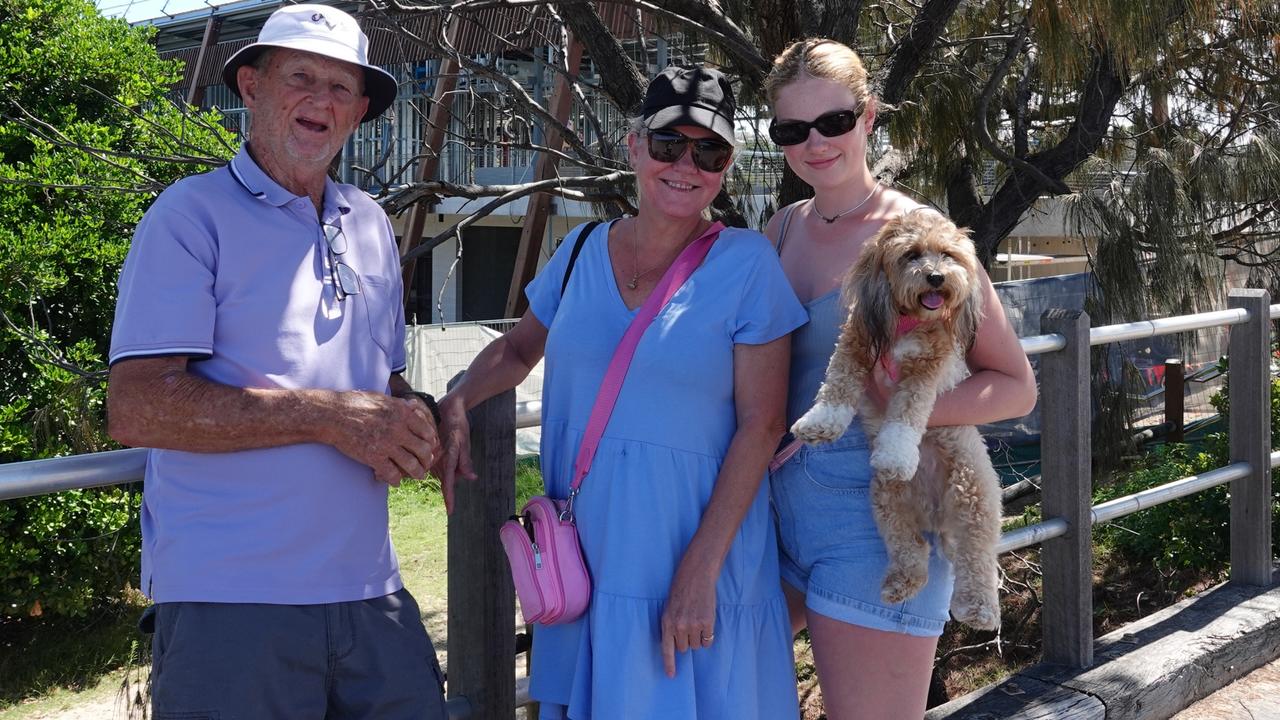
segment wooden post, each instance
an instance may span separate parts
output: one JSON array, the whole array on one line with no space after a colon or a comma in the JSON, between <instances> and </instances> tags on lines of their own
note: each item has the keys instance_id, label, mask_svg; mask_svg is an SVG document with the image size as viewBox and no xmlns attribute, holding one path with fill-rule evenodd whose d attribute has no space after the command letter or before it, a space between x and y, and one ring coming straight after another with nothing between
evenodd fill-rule
<instances>
[{"instance_id":1,"label":"wooden post","mask_svg":"<svg viewBox=\"0 0 1280 720\"><path fill-rule=\"evenodd\" d=\"M186 99L187 104L197 108L203 101L205 86L200 84L199 79L202 74L209 48L218 42L222 20L220 16L211 14L206 24L201 46L198 52L195 64L189 75L191 79Z\"/></svg>"},{"instance_id":2,"label":"wooden post","mask_svg":"<svg viewBox=\"0 0 1280 720\"><path fill-rule=\"evenodd\" d=\"M428 182L436 179L440 158L443 151L447 129L452 118L453 98L460 66L456 58L446 53L442 59L436 75L430 107L421 127L420 152L423 156L419 163L415 177L415 182ZM432 210L432 205L424 198L414 203L405 231L400 239L399 252L402 257L421 242L427 216ZM407 262L402 269L404 295L401 302L407 304L416 268L416 259ZM445 32L450 45L456 43L458 22L451 22Z\"/></svg>"},{"instance_id":3,"label":"wooden post","mask_svg":"<svg viewBox=\"0 0 1280 720\"><path fill-rule=\"evenodd\" d=\"M1270 468L1271 438L1270 395L1270 300L1267 291L1256 289L1232 289L1229 296L1229 307L1247 309L1249 316L1245 324L1231 326L1229 352L1230 462L1248 462L1251 472L1245 477L1230 482L1230 524L1231 582L1244 585L1265 586L1271 584L1273 559L1271 536L1272 503L1272 484Z\"/></svg>"},{"instance_id":4,"label":"wooden post","mask_svg":"<svg viewBox=\"0 0 1280 720\"><path fill-rule=\"evenodd\" d=\"M1164 362L1164 387L1165 423L1169 428L1167 440L1174 443L1184 443L1184 403L1185 397L1184 368L1182 360L1177 358L1169 358Z\"/></svg>"},{"instance_id":5,"label":"wooden post","mask_svg":"<svg viewBox=\"0 0 1280 720\"><path fill-rule=\"evenodd\" d=\"M448 523L448 697L465 697L472 711L471 720L510 720L515 708L515 598L509 567L499 540L499 527L515 510L515 392L511 389L477 406L469 414L471 429L471 457L478 479L472 483L461 479L455 489L455 509Z\"/></svg>"},{"instance_id":6,"label":"wooden post","mask_svg":"<svg viewBox=\"0 0 1280 720\"><path fill-rule=\"evenodd\" d=\"M528 198L525 219L517 252L505 313L508 318L521 316L527 308L527 300L523 293L524 286L534 277L546 229L546 223L551 205L551 196L545 193L536 193ZM558 73L548 110L559 122L567 124L574 96L570 79ZM575 80L583 54L583 45L569 31L566 53L568 71ZM550 153L540 153L536 163L534 181L549 179L555 176L558 159ZM556 131L548 129L545 140L546 147L556 150L561 148L564 141Z\"/></svg>"},{"instance_id":7,"label":"wooden post","mask_svg":"<svg viewBox=\"0 0 1280 720\"><path fill-rule=\"evenodd\" d=\"M1066 339L1066 348L1041 356L1041 434L1043 514L1045 518L1062 517L1071 527L1066 535L1043 542L1042 553L1044 605L1042 615L1044 662L1084 669L1093 663L1092 615L1091 422L1089 316L1081 310L1050 309L1041 317L1041 332L1062 334Z\"/></svg>"}]
</instances>

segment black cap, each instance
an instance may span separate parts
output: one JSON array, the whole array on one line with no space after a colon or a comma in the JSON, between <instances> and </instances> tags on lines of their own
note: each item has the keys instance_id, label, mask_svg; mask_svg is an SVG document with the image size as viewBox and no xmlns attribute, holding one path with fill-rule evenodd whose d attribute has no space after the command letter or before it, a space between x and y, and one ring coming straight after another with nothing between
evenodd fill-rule
<instances>
[{"instance_id":1,"label":"black cap","mask_svg":"<svg viewBox=\"0 0 1280 720\"><path fill-rule=\"evenodd\" d=\"M736 105L731 85L724 74L716 70L699 66L689 67L669 66L649 83L641 109L644 126L649 129L663 129L681 125L693 125L709 129L731 144L734 143L734 117Z\"/></svg>"}]
</instances>

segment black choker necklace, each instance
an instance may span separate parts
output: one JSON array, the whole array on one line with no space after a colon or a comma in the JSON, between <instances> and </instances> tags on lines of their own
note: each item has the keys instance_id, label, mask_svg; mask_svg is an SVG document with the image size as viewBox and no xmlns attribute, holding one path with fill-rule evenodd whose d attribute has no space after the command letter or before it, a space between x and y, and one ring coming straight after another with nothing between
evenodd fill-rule
<instances>
[{"instance_id":1,"label":"black choker necklace","mask_svg":"<svg viewBox=\"0 0 1280 720\"><path fill-rule=\"evenodd\" d=\"M813 202L812 206L815 213L824 221L828 224L832 224L843 217L853 213L867 203L880 186L880 181L878 180L866 196L858 203L852 207L831 217L825 215L816 207L816 197Z\"/></svg>"}]
</instances>

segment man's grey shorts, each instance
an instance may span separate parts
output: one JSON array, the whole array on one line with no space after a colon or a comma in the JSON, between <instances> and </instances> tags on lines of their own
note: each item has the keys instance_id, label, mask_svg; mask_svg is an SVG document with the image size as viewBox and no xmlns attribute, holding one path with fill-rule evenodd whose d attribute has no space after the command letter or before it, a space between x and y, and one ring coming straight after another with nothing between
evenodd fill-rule
<instances>
[{"instance_id":1,"label":"man's grey shorts","mask_svg":"<svg viewBox=\"0 0 1280 720\"><path fill-rule=\"evenodd\" d=\"M140 624L144 630L154 621L152 681L152 720L346 720L350 719L407 720L447 720L443 697L443 676L413 597L403 589L393 594L362 601L314 605L233 604L185 602L157 604L147 611Z\"/></svg>"}]
</instances>

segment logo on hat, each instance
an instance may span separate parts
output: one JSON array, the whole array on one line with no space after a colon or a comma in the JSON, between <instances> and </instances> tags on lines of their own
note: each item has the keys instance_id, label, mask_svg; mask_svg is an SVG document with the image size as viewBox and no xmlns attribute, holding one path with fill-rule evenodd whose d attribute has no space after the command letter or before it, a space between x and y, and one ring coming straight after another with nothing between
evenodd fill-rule
<instances>
[{"instance_id":1,"label":"logo on hat","mask_svg":"<svg viewBox=\"0 0 1280 720\"><path fill-rule=\"evenodd\" d=\"M336 24L332 23L327 20L323 14L317 12L312 14L310 18L312 22L322 22L331 30L336 29Z\"/></svg>"}]
</instances>

